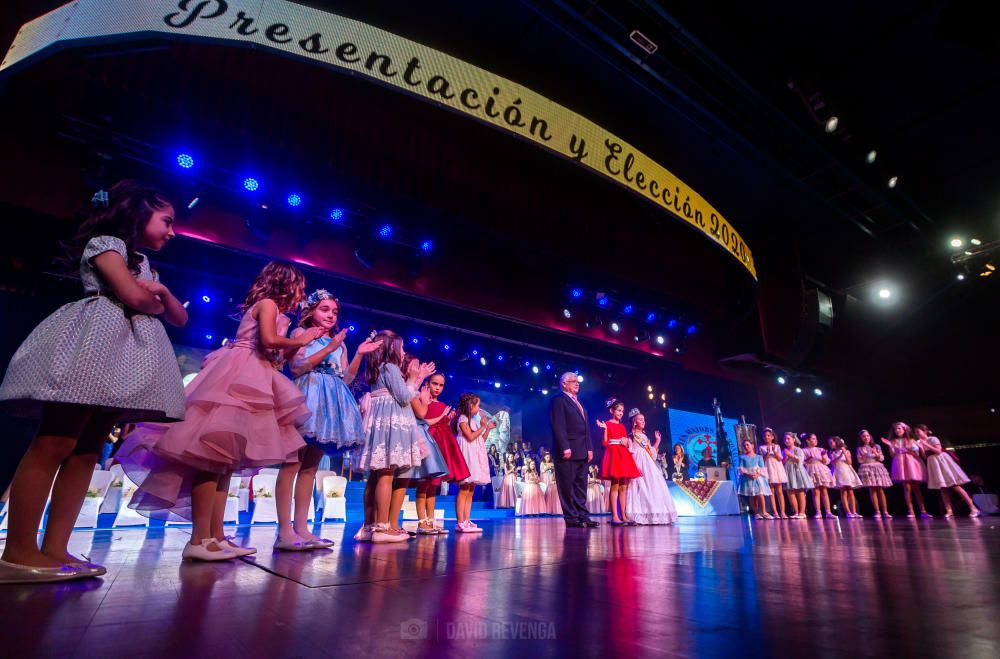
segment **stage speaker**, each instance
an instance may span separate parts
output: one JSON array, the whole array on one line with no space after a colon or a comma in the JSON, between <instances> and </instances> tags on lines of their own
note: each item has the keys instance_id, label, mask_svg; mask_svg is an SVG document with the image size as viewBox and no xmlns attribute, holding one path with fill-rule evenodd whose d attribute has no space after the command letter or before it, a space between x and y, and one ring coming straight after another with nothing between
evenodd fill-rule
<instances>
[{"instance_id":1,"label":"stage speaker","mask_svg":"<svg viewBox=\"0 0 1000 659\"><path fill-rule=\"evenodd\" d=\"M834 316L834 307L832 298L824 292L814 288L803 291L798 331L785 360L793 367L802 368L808 367L813 361L825 351L832 332Z\"/></svg>"}]
</instances>

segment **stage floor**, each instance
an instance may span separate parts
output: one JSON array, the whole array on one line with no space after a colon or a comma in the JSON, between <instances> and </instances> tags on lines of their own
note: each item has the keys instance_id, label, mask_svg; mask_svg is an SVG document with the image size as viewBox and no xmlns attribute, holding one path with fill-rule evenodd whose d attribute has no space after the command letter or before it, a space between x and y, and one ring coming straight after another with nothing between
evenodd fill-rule
<instances>
[{"instance_id":1,"label":"stage floor","mask_svg":"<svg viewBox=\"0 0 1000 659\"><path fill-rule=\"evenodd\" d=\"M741 517L684 519L672 527L566 529L558 519L515 519L484 522L483 536L450 533L391 546L356 545L350 539L358 525L326 524L323 534L339 542L330 552L271 555L272 527L242 527L236 533L262 549L257 563L181 564L179 555L188 534L179 528L77 532L70 547L109 567L103 580L43 586L0 586L0 654L9 657L378 657L502 657L525 651L525 659L541 656L736 656L827 657L832 656L997 657L1000 650L1000 527L996 518L947 520L811 520L751 522Z\"/></svg>"}]
</instances>

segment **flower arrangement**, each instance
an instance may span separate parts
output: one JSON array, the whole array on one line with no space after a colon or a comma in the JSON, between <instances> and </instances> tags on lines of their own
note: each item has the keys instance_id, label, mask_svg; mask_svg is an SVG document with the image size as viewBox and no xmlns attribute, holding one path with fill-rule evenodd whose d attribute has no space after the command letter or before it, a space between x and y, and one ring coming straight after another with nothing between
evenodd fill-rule
<instances>
[{"instance_id":1,"label":"flower arrangement","mask_svg":"<svg viewBox=\"0 0 1000 659\"><path fill-rule=\"evenodd\" d=\"M264 488L260 488L257 490L255 490L254 494L256 498L273 498L273 494Z\"/></svg>"}]
</instances>

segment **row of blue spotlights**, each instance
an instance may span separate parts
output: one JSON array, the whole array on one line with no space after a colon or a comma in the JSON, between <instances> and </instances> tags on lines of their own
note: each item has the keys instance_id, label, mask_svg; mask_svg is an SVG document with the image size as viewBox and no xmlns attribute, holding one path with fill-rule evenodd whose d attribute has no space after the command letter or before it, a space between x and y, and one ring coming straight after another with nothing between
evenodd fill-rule
<instances>
[{"instance_id":1,"label":"row of blue spotlights","mask_svg":"<svg viewBox=\"0 0 1000 659\"><path fill-rule=\"evenodd\" d=\"M196 163L195 159L191 154L184 152L176 155L176 164L183 169L193 169ZM245 191L255 193L261 189L261 181L257 178L250 175L242 179L241 184ZM303 196L297 192L292 192L287 195L286 200L287 205L292 208L300 208L304 202ZM342 221L347 215L341 207L334 207L328 210L327 216L329 220L336 223ZM377 229L379 237L387 240L393 237L393 227L389 224L384 224ZM428 252L433 250L433 241L428 239L422 241L419 246L421 251Z\"/></svg>"},{"instance_id":2,"label":"row of blue spotlights","mask_svg":"<svg viewBox=\"0 0 1000 659\"><path fill-rule=\"evenodd\" d=\"M645 318L646 324L653 324L657 322L658 316L655 312L651 311L646 314ZM627 316L631 316L634 312L635 308L633 304L629 303L622 306L622 313ZM576 300L582 299L584 292L582 288L573 288L571 291L571 297ZM602 308L607 308L610 304L610 297L604 296L597 299L597 305ZM679 319L673 318L667 322L667 328L671 330L677 329L680 324ZM691 323L686 329L687 335L694 335L697 331L697 326ZM567 308L563 310L563 316L567 319L572 319L572 311ZM620 330L613 328L618 323L612 323L612 330L616 332Z\"/></svg>"}]
</instances>

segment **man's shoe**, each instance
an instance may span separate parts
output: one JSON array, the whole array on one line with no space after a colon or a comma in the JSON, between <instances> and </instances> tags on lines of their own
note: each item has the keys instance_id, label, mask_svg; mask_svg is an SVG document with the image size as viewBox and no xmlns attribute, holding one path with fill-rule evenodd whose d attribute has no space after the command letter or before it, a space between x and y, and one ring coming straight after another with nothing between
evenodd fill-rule
<instances>
[{"instance_id":1,"label":"man's shoe","mask_svg":"<svg viewBox=\"0 0 1000 659\"><path fill-rule=\"evenodd\" d=\"M596 528L600 527L600 523L596 521L588 519L581 522L587 527L592 528Z\"/></svg>"},{"instance_id":2,"label":"man's shoe","mask_svg":"<svg viewBox=\"0 0 1000 659\"><path fill-rule=\"evenodd\" d=\"M589 525L581 521L565 521L565 526L569 528L585 528Z\"/></svg>"}]
</instances>

